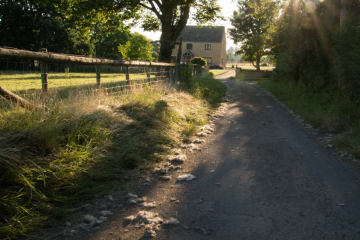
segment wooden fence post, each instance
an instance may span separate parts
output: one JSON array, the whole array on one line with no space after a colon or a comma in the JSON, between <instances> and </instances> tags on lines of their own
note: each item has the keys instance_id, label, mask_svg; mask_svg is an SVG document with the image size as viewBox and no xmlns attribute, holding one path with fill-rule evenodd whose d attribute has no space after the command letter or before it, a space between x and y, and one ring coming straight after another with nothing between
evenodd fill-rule
<instances>
[{"instance_id":1,"label":"wooden fence post","mask_svg":"<svg viewBox=\"0 0 360 240\"><path fill-rule=\"evenodd\" d=\"M97 89L100 89L101 87L101 76L100 65L96 65L96 75Z\"/></svg>"},{"instance_id":2,"label":"wooden fence post","mask_svg":"<svg viewBox=\"0 0 360 240\"><path fill-rule=\"evenodd\" d=\"M173 75L173 67L169 67L169 83L171 84L172 83Z\"/></svg>"},{"instance_id":3,"label":"wooden fence post","mask_svg":"<svg viewBox=\"0 0 360 240\"><path fill-rule=\"evenodd\" d=\"M130 78L129 67L127 64L125 68L126 74L126 84L129 85L130 85Z\"/></svg>"},{"instance_id":4,"label":"wooden fence post","mask_svg":"<svg viewBox=\"0 0 360 240\"><path fill-rule=\"evenodd\" d=\"M42 90L43 94L47 94L48 90L48 73L47 75L48 68L48 64L45 62L41 61L40 64L41 75L42 85ZM47 52L47 50L46 48L42 48L38 51L41 52Z\"/></svg>"},{"instance_id":5,"label":"wooden fence post","mask_svg":"<svg viewBox=\"0 0 360 240\"><path fill-rule=\"evenodd\" d=\"M147 66L145 66L145 70L147 78L147 80L149 84L150 86L151 84L151 80L150 76L149 67Z\"/></svg>"},{"instance_id":6,"label":"wooden fence post","mask_svg":"<svg viewBox=\"0 0 360 240\"><path fill-rule=\"evenodd\" d=\"M175 83L176 85L179 79L179 66L176 66L175 69Z\"/></svg>"}]
</instances>

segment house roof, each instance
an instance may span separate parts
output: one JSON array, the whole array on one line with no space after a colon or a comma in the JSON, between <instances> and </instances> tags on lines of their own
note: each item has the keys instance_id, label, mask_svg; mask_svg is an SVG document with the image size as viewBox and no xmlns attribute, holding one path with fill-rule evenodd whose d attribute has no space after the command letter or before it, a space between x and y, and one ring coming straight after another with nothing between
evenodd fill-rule
<instances>
[{"instance_id":1,"label":"house roof","mask_svg":"<svg viewBox=\"0 0 360 240\"><path fill-rule=\"evenodd\" d=\"M182 37L184 42L217 42L221 43L223 39L223 36L225 31L225 27L223 26L202 27L193 26L191 25L187 25L182 32L176 41L180 41L181 36Z\"/></svg>"}]
</instances>

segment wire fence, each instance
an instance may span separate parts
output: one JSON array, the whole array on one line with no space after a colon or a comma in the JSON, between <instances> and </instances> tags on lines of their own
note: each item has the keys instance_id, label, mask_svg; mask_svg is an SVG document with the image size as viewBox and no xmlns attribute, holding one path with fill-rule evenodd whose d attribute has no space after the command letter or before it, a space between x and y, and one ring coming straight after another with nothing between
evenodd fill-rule
<instances>
[{"instance_id":1,"label":"wire fence","mask_svg":"<svg viewBox=\"0 0 360 240\"><path fill-rule=\"evenodd\" d=\"M120 61L105 59L99 59L80 57L76 56L76 60L72 59L72 55L44 53L26 51L15 49L0 48L0 91L2 87L22 98L32 101L44 100L50 95L56 94L61 97L65 97L74 92L99 93L110 95L121 94L133 89L140 89L145 86L154 87L160 83L172 85L176 84L180 81L181 71L187 70L192 72L192 75L198 75L202 73L200 66L195 65L182 65L163 63L155 63L140 61Z\"/></svg>"}]
</instances>

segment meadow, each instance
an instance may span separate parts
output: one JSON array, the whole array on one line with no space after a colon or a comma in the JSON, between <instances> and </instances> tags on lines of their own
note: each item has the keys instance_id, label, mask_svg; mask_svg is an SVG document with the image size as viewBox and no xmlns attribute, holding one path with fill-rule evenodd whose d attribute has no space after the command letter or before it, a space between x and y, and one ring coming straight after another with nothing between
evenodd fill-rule
<instances>
[{"instance_id":1,"label":"meadow","mask_svg":"<svg viewBox=\"0 0 360 240\"><path fill-rule=\"evenodd\" d=\"M41 73L31 73L27 74L4 74L0 75L0 85L10 91L16 92L20 91L35 90L42 88L41 79ZM72 87L88 85L96 85L96 73L48 73L48 85L49 89L53 88ZM126 75L123 73L101 73L101 83L110 83L126 81ZM130 74L130 80L140 79L146 79L146 74Z\"/></svg>"}]
</instances>

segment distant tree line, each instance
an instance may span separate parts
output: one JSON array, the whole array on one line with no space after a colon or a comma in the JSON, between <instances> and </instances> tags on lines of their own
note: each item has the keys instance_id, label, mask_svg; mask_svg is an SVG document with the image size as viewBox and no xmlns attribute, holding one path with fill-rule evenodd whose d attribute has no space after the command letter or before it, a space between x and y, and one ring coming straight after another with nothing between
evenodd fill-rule
<instances>
[{"instance_id":1,"label":"distant tree line","mask_svg":"<svg viewBox=\"0 0 360 240\"><path fill-rule=\"evenodd\" d=\"M124 58L129 58L143 60L153 60L157 59L158 53L153 51L153 46L148 39L139 34L130 32L130 26L126 26L123 22L134 17L132 13L118 6L116 11L114 6L107 1L100 1L86 4L86 1L76 1L72 0L64 1L30 0L31 1L15 0L0 0L0 46L14 47L16 48L37 51L41 48L47 48L50 52L77 54L115 59ZM136 56L134 51L140 52ZM123 51L118 51L120 47ZM141 43L141 49L138 48Z\"/></svg>"}]
</instances>

